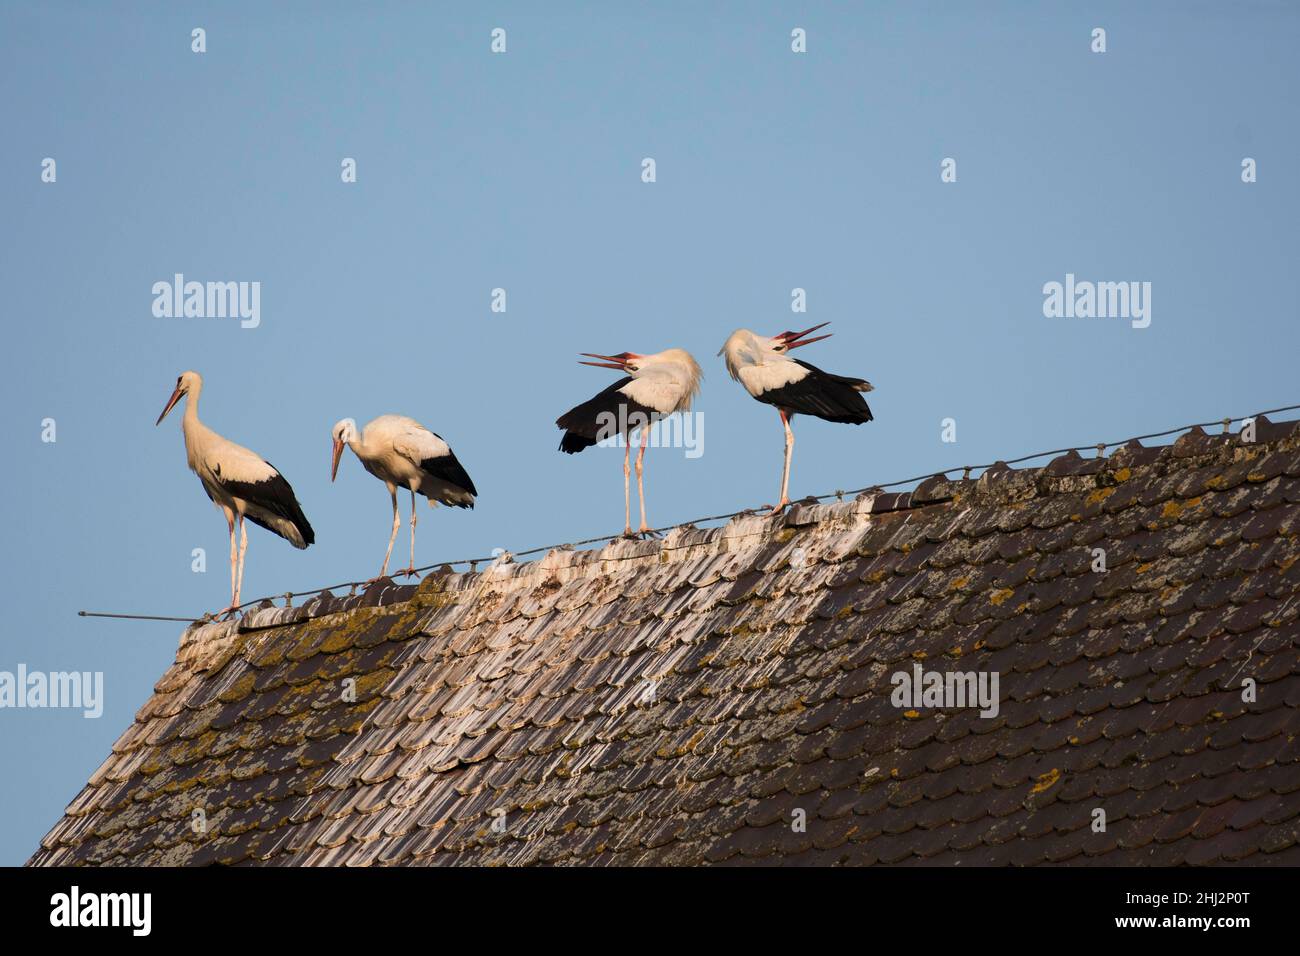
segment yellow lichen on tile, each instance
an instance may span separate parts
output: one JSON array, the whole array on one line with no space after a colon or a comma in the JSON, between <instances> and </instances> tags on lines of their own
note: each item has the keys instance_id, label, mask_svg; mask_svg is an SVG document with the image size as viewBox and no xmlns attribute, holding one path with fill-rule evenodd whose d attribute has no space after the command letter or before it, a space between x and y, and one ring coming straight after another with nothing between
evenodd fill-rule
<instances>
[{"instance_id":1,"label":"yellow lichen on tile","mask_svg":"<svg viewBox=\"0 0 1300 956\"><path fill-rule=\"evenodd\" d=\"M1012 589L1008 588L1002 588L996 590L991 593L989 598L990 602L996 606L1000 606L1014 593Z\"/></svg>"},{"instance_id":2,"label":"yellow lichen on tile","mask_svg":"<svg viewBox=\"0 0 1300 956\"><path fill-rule=\"evenodd\" d=\"M381 691L399 672L397 669L381 668L355 677L355 694L358 702L364 702L366 698ZM339 687L340 697L343 689Z\"/></svg>"},{"instance_id":3,"label":"yellow lichen on tile","mask_svg":"<svg viewBox=\"0 0 1300 956\"><path fill-rule=\"evenodd\" d=\"M330 632L318 646L318 651L325 654L336 654L350 647L354 641L356 636L351 627L337 627Z\"/></svg>"},{"instance_id":4,"label":"yellow lichen on tile","mask_svg":"<svg viewBox=\"0 0 1300 956\"><path fill-rule=\"evenodd\" d=\"M1097 488L1085 498L1085 503L1089 505L1093 505L1101 503L1114 494L1116 489L1113 487Z\"/></svg>"},{"instance_id":5,"label":"yellow lichen on tile","mask_svg":"<svg viewBox=\"0 0 1300 956\"><path fill-rule=\"evenodd\" d=\"M1059 780L1061 773L1059 769L1055 768L1041 775L1037 778L1038 781L1030 791L1031 794L1036 794L1045 791L1051 787Z\"/></svg>"},{"instance_id":6,"label":"yellow lichen on tile","mask_svg":"<svg viewBox=\"0 0 1300 956\"><path fill-rule=\"evenodd\" d=\"M250 669L238 678L233 684L222 691L218 696L218 700L224 703L232 703L248 696L255 686L257 677L256 672Z\"/></svg>"}]
</instances>

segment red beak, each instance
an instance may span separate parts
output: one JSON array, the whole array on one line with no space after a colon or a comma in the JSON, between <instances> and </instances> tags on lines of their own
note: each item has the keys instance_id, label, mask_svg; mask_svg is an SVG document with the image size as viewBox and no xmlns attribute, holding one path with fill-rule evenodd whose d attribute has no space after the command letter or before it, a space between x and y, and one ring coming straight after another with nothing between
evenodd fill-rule
<instances>
[{"instance_id":1,"label":"red beak","mask_svg":"<svg viewBox=\"0 0 1300 956\"><path fill-rule=\"evenodd\" d=\"M785 331L774 337L786 345L787 351L813 343L830 337L832 333L805 339L804 337L817 330L829 324L829 322L825 322L800 332Z\"/></svg>"},{"instance_id":2,"label":"red beak","mask_svg":"<svg viewBox=\"0 0 1300 956\"><path fill-rule=\"evenodd\" d=\"M331 471L331 482L335 480L341 456L344 446L343 442L335 440L333 444Z\"/></svg>"},{"instance_id":3,"label":"red beak","mask_svg":"<svg viewBox=\"0 0 1300 956\"><path fill-rule=\"evenodd\" d=\"M165 407L156 422L156 427L161 422L178 402L182 395L180 388L176 388L173 392Z\"/></svg>"},{"instance_id":4,"label":"red beak","mask_svg":"<svg viewBox=\"0 0 1300 956\"><path fill-rule=\"evenodd\" d=\"M641 357L638 353L623 352L616 355L607 355L592 353L579 353L592 358L602 359L606 361L598 362L579 361L582 364L596 367L626 370L627 363Z\"/></svg>"}]
</instances>

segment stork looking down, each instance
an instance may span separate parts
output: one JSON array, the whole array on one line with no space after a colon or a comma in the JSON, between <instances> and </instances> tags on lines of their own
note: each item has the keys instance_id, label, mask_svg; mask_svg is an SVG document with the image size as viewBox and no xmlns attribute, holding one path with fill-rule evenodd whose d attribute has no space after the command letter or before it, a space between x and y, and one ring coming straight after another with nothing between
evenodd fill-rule
<instances>
[{"instance_id":1,"label":"stork looking down","mask_svg":"<svg viewBox=\"0 0 1300 956\"><path fill-rule=\"evenodd\" d=\"M411 493L411 545L410 566L399 574L415 576L416 493L426 496L432 508L439 502L446 505L473 509L477 493L473 482L444 439L410 418L392 414L379 416L367 424L359 437L354 419L341 419L332 429L333 443L331 481L335 480L344 444L350 447L365 469L387 485L392 502L393 514L392 532L381 570L375 580L384 577L400 525L396 487L407 487Z\"/></svg>"},{"instance_id":2,"label":"stork looking down","mask_svg":"<svg viewBox=\"0 0 1300 956\"><path fill-rule=\"evenodd\" d=\"M874 419L862 393L872 391L874 387L864 379L833 374L787 355L789 351L829 337L831 333L811 338L805 337L830 323L823 323L801 332L786 331L771 337L761 336L747 329L738 329L731 334L718 354L723 355L729 374L743 386L754 399L777 407L785 433L784 461L779 499L770 514L778 514L789 504L788 486L794 438L790 423L795 414L800 413L839 423L860 424Z\"/></svg>"},{"instance_id":3,"label":"stork looking down","mask_svg":"<svg viewBox=\"0 0 1300 956\"><path fill-rule=\"evenodd\" d=\"M289 541L295 548L304 549L315 541L314 533L289 484L273 466L251 451L226 439L202 423L198 416L198 404L203 382L198 372L186 371L178 377L175 389L157 420L157 426L183 397L189 397L181 424L189 467L199 478L208 496L226 515L230 539L231 603L221 614L233 615L239 608L247 540L245 518ZM236 549L235 521L239 524L239 543Z\"/></svg>"},{"instance_id":4,"label":"stork looking down","mask_svg":"<svg viewBox=\"0 0 1300 956\"><path fill-rule=\"evenodd\" d=\"M699 389L702 373L697 361L684 349L671 348L658 353L646 355L624 352L617 355L581 354L601 361L585 361L580 364L613 369L628 373L592 398L568 411L555 422L565 433L558 449L568 454L575 454L607 438L621 435L626 446L623 466L625 499L625 537L650 533L646 517L643 481L643 463L651 425L661 418L678 411L687 412ZM640 428L640 448L635 465L640 503L640 527L634 535L630 522L630 434Z\"/></svg>"}]
</instances>

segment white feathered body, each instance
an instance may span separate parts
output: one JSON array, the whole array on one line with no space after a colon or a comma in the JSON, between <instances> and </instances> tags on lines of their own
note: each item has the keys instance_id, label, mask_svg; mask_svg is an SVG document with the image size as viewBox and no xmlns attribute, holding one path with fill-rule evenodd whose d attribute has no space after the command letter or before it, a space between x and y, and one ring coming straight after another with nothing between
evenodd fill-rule
<instances>
[{"instance_id":1,"label":"white feathered body","mask_svg":"<svg viewBox=\"0 0 1300 956\"><path fill-rule=\"evenodd\" d=\"M747 329L738 329L729 336L721 351L729 373L753 398L781 409L784 414L805 414L833 422L859 424L872 420L872 414L861 393L872 391L874 387L864 379L830 373L788 354L789 345L784 337L762 337Z\"/></svg>"},{"instance_id":2,"label":"white feathered body","mask_svg":"<svg viewBox=\"0 0 1300 956\"><path fill-rule=\"evenodd\" d=\"M477 491L445 440L409 417L387 413L374 419L365 426L359 439L348 443L367 471L384 482L425 495L433 506L436 502L461 507L473 507Z\"/></svg>"},{"instance_id":3,"label":"white feathered body","mask_svg":"<svg viewBox=\"0 0 1300 956\"><path fill-rule=\"evenodd\" d=\"M629 370L629 376L614 383L587 401L569 410L555 422L565 432L559 449L568 454L577 453L616 433L616 427L628 432L641 425L647 426L664 416L689 410L702 380L701 368L688 351L674 348L650 355L637 357L635 371Z\"/></svg>"},{"instance_id":4,"label":"white feathered body","mask_svg":"<svg viewBox=\"0 0 1300 956\"><path fill-rule=\"evenodd\" d=\"M182 424L188 466L199 478L210 499L219 506L228 508L286 539L296 548L303 549L314 542L314 534L290 486L277 469L254 452L225 438L198 419L198 384L187 405Z\"/></svg>"},{"instance_id":5,"label":"white feathered body","mask_svg":"<svg viewBox=\"0 0 1300 956\"><path fill-rule=\"evenodd\" d=\"M748 330L742 329L734 331L724 344L722 352L729 374L742 385L752 397L758 398L765 393L805 379L810 373L809 369L787 354L775 352Z\"/></svg>"},{"instance_id":6,"label":"white feathered body","mask_svg":"<svg viewBox=\"0 0 1300 956\"><path fill-rule=\"evenodd\" d=\"M679 411L688 411L697 392L702 374L699 365L689 353L682 349L668 349L654 356L632 379L617 390L637 403L663 416Z\"/></svg>"}]
</instances>

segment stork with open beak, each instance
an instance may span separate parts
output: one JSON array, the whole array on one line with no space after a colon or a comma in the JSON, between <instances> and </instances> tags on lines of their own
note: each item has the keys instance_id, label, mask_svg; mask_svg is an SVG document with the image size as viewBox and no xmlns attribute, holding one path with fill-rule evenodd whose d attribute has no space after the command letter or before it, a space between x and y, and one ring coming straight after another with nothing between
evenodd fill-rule
<instances>
[{"instance_id":1,"label":"stork with open beak","mask_svg":"<svg viewBox=\"0 0 1300 956\"><path fill-rule=\"evenodd\" d=\"M224 438L201 422L198 416L198 404L203 382L198 372L186 371L178 377L175 389L157 420L157 426L183 398L189 397L181 424L189 467L199 478L208 496L225 514L230 537L231 605L218 614L233 615L239 608L247 540L245 518L289 541L295 548L304 549L315 541L314 533L289 484L275 468L255 453ZM236 548L236 521L239 527L239 544Z\"/></svg>"},{"instance_id":2,"label":"stork with open beak","mask_svg":"<svg viewBox=\"0 0 1300 956\"><path fill-rule=\"evenodd\" d=\"M800 332L786 331L771 337L762 336L747 329L738 329L731 334L718 354L723 356L729 374L743 386L754 399L777 407L785 434L784 460L779 499L770 514L780 513L789 503L788 488L794 438L790 422L797 412L833 422L859 424L872 420L872 413L861 393L872 391L874 387L864 379L835 375L788 355L790 351L830 337L830 333L807 337L830 323L822 323Z\"/></svg>"},{"instance_id":3,"label":"stork with open beak","mask_svg":"<svg viewBox=\"0 0 1300 956\"><path fill-rule=\"evenodd\" d=\"M477 493L473 482L448 445L442 438L412 419L398 415L382 415L369 422L359 436L354 419L341 419L332 429L333 445L331 471L331 482L335 480L344 446L350 447L365 469L386 484L392 501L393 517L392 531L384 561L378 576L369 583L384 577L400 525L397 492L398 486L408 488L411 494L411 543L410 566L399 574L417 576L415 568L416 493L424 495L432 508L439 502L449 506L473 509Z\"/></svg>"},{"instance_id":4,"label":"stork with open beak","mask_svg":"<svg viewBox=\"0 0 1300 956\"><path fill-rule=\"evenodd\" d=\"M557 419L556 423L565 433L558 449L568 454L575 454L605 439L620 436L624 443L625 537L632 537L652 532L646 519L643 479L643 463L651 426L659 419L679 411L688 411L700 385L702 373L697 361L686 350L672 348L653 354L625 352L614 355L580 353L593 361L580 361L585 365L622 371L627 374L587 401L571 409ZM634 534L630 520L630 435L639 428L640 447L635 465L640 503L640 527Z\"/></svg>"}]
</instances>

